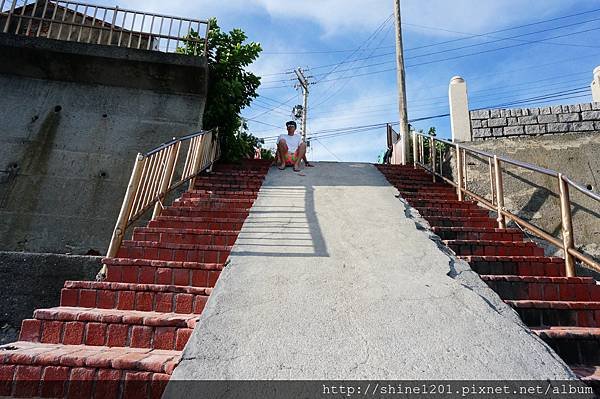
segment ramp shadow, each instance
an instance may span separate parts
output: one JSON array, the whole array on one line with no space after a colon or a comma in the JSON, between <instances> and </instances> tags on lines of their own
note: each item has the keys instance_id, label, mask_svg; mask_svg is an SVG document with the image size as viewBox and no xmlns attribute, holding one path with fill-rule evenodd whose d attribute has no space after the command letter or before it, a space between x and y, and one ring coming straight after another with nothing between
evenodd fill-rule
<instances>
[{"instance_id":1,"label":"ramp shadow","mask_svg":"<svg viewBox=\"0 0 600 399\"><path fill-rule=\"evenodd\" d=\"M282 172L272 169L260 192L259 199L255 204L238 238L231 254L239 256L290 257L294 258L325 257L330 256L319 220L315 196L320 187L377 186L390 186L384 178L374 178L373 166L369 164L347 164L341 169L339 163L330 163L320 162L317 167L301 174L297 174L287 170Z\"/></svg>"}]
</instances>

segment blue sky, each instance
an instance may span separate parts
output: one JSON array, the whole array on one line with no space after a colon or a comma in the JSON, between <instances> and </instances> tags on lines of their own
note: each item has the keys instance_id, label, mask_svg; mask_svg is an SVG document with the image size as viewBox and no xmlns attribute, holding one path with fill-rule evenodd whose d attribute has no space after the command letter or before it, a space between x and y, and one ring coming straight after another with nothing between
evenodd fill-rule
<instances>
[{"instance_id":1,"label":"blue sky","mask_svg":"<svg viewBox=\"0 0 600 399\"><path fill-rule=\"evenodd\" d=\"M406 50L408 110L411 119L448 113L448 83L453 76L460 75L467 80L471 109L558 93L556 98L544 103L533 101L522 106L577 103L591 101L591 94L573 90L589 86L594 68L600 64L600 2L596 0L426 0L402 0L404 46ZM292 81L293 75L284 73L296 67L304 67L315 81L324 80L312 86L309 103L309 135L332 129L383 123L398 120L394 47L393 6L393 0L360 1L356 0L239 0L151 1L125 0L120 6L197 18L217 17L223 29L242 28L252 41L260 42L265 51L251 69L264 78L259 99L243 113L244 117L257 120L249 122L251 132L260 137L274 136L285 131L269 125L282 126L289 119L292 105L301 103L301 98ZM377 128L370 131L313 140L309 157L315 160L374 161L385 145L385 128ZM449 122L446 117L414 123L417 128L426 129L435 125L440 136L449 137ZM327 66L358 58L362 59L337 66ZM272 111L268 110L290 100L288 104ZM531 25L517 29L508 29L525 24ZM547 19L556 19L546 23L536 23Z\"/></svg>"}]
</instances>

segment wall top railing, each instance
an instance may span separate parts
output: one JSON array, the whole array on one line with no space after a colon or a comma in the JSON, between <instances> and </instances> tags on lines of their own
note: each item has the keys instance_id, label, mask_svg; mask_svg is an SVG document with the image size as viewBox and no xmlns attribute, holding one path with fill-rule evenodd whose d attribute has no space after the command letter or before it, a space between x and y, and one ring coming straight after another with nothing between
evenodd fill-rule
<instances>
[{"instance_id":1,"label":"wall top railing","mask_svg":"<svg viewBox=\"0 0 600 399\"><path fill-rule=\"evenodd\" d=\"M109 7L73 1L49 0L0 0L0 32L26 36L41 37L52 39L114 46L162 52L176 52L180 46L187 44L196 51L202 51L202 55L206 55L209 26L208 21L166 15L113 7Z\"/></svg>"},{"instance_id":2,"label":"wall top railing","mask_svg":"<svg viewBox=\"0 0 600 399\"><path fill-rule=\"evenodd\" d=\"M563 250L565 261L566 276L576 276L575 259L600 273L600 264L594 259L575 247L572 208L572 201L569 192L572 187L589 198L600 206L600 194L588 189L556 171L505 157L496 155L460 144L418 132L413 132L411 153L414 166L423 168L431 173L433 181L440 179L455 187L459 201L463 201L466 196L470 197L497 214L498 227L504 229L508 220L529 231L538 237ZM543 174L556 180L556 186L560 203L559 210L561 218L561 237L557 237L517 215L505 207L505 191L503 175L507 172L504 164L509 164L523 170ZM473 157L480 157L487 165L489 169L490 199L475 192L467 186L467 163L466 159L469 155ZM444 173L443 167L447 151L454 152L452 158L455 162L456 177L448 178Z\"/></svg>"}]
</instances>

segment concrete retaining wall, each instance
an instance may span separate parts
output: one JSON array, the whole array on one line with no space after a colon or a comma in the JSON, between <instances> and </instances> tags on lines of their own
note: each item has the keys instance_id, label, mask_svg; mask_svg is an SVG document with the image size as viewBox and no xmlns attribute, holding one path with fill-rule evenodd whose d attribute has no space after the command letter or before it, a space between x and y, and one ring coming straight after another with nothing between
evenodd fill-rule
<instances>
[{"instance_id":1,"label":"concrete retaining wall","mask_svg":"<svg viewBox=\"0 0 600 399\"><path fill-rule=\"evenodd\" d=\"M207 65L204 58L139 50L0 34L0 88L0 212L0 250L85 254L90 251L102 253L106 250L124 194L136 153L146 151L174 137L190 133L200 128L206 95Z\"/></svg>"},{"instance_id":2,"label":"concrete retaining wall","mask_svg":"<svg viewBox=\"0 0 600 399\"><path fill-rule=\"evenodd\" d=\"M100 257L69 256L52 254L39 254L8 252L0 252L0 279L2 286L0 293L0 344L17 341L22 319L31 318L34 309L58 306L60 299L60 292L65 280L92 280L101 267Z\"/></svg>"},{"instance_id":3,"label":"concrete retaining wall","mask_svg":"<svg viewBox=\"0 0 600 399\"><path fill-rule=\"evenodd\" d=\"M518 109L499 109L471 111L472 139L481 139L520 136L536 136L548 134L571 133L581 133L600 132L600 102L571 105L561 105L549 107Z\"/></svg>"}]
</instances>

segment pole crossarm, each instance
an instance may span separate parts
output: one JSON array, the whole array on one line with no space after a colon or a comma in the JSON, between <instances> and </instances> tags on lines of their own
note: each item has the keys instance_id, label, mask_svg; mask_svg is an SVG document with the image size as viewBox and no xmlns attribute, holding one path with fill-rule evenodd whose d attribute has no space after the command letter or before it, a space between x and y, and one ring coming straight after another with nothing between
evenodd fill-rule
<instances>
[{"instance_id":1,"label":"pole crossarm","mask_svg":"<svg viewBox=\"0 0 600 399\"><path fill-rule=\"evenodd\" d=\"M301 87L303 91L303 101L302 124L302 138L304 142L306 142L307 128L307 124L308 104L309 84L310 84L304 74L304 72L301 68L297 68L295 71L296 74Z\"/></svg>"}]
</instances>

